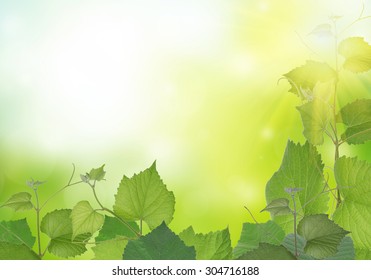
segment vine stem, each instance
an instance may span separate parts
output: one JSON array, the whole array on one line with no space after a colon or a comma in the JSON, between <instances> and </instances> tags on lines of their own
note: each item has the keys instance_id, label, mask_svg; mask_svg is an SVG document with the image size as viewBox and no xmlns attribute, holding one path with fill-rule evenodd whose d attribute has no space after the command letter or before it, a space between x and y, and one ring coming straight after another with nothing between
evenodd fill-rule
<instances>
[{"instance_id":1,"label":"vine stem","mask_svg":"<svg viewBox=\"0 0 371 280\"><path fill-rule=\"evenodd\" d=\"M297 230L296 226L297 220L296 205L295 198L294 194L291 195L293 201L293 205L294 209L292 213L293 213L294 223L294 242L295 252L295 256L297 257L299 256L297 246Z\"/></svg>"},{"instance_id":2,"label":"vine stem","mask_svg":"<svg viewBox=\"0 0 371 280\"><path fill-rule=\"evenodd\" d=\"M337 117L337 95L339 76L339 65L337 49L338 47L338 38L339 32L338 34L337 28L336 19L333 19L334 33L335 63L335 73L336 73L333 98L332 111L333 118L333 122L332 124L330 123L331 128L334 134L334 138L330 137L335 147L334 165L335 165L340 156L340 146L342 143L338 137L337 124L336 115ZM337 185L336 187L337 191L336 198L336 207L337 209L340 205L342 200L340 190Z\"/></svg>"},{"instance_id":3,"label":"vine stem","mask_svg":"<svg viewBox=\"0 0 371 280\"><path fill-rule=\"evenodd\" d=\"M245 206L244 207L249 213L252 218L256 224L259 224L257 220L255 218L251 211Z\"/></svg>"},{"instance_id":4,"label":"vine stem","mask_svg":"<svg viewBox=\"0 0 371 280\"><path fill-rule=\"evenodd\" d=\"M35 194L36 204L35 211L36 209L36 216L37 232L37 236L38 250L38 254L40 258L44 255L42 254L41 249L41 245L40 228L40 210L41 210L39 202L38 192L37 187L34 187L33 189Z\"/></svg>"},{"instance_id":5,"label":"vine stem","mask_svg":"<svg viewBox=\"0 0 371 280\"><path fill-rule=\"evenodd\" d=\"M116 218L123 224L131 230L136 236L141 237L142 235L142 233L140 232L138 233L128 222L124 220L111 210L103 206L98 197L96 193L95 186L95 181L94 184L89 184L91 187L95 198L97 202L102 209L102 210L107 212L111 214Z\"/></svg>"},{"instance_id":6,"label":"vine stem","mask_svg":"<svg viewBox=\"0 0 371 280\"><path fill-rule=\"evenodd\" d=\"M73 170L69 180L67 184L63 187L53 194L43 203L39 209L39 210L43 209L46 204L53 198L67 188L71 186L79 184L83 182L84 181L79 181L72 183L71 184L74 175L75 173L75 166L73 163Z\"/></svg>"}]
</instances>

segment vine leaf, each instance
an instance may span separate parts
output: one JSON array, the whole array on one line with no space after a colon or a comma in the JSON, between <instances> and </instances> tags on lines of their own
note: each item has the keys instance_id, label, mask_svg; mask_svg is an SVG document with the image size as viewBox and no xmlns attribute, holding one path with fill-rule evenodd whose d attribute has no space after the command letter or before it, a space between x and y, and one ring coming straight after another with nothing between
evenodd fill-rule
<instances>
[{"instance_id":1,"label":"vine leaf","mask_svg":"<svg viewBox=\"0 0 371 280\"><path fill-rule=\"evenodd\" d=\"M291 141L288 141L283 160L279 169L268 182L266 188L266 195L267 205L277 198L285 198L289 199L292 205L292 196L284 190L290 188L301 189L301 191L296 193L295 198L298 213L305 215L318 214L327 212L329 198L328 193L323 193L325 182L322 174L323 170L323 164L319 155L315 147L306 142L305 145L295 144ZM271 214L275 222L283 228L287 234L292 232L293 224L293 219L292 215L278 216ZM293 209L291 204L290 208Z\"/></svg>"},{"instance_id":2,"label":"vine leaf","mask_svg":"<svg viewBox=\"0 0 371 280\"><path fill-rule=\"evenodd\" d=\"M145 236L143 236L136 240L130 240L126 247L123 255L123 259L130 260L195 260L196 254L194 247L190 247L186 246L182 240L166 226L165 221L161 225Z\"/></svg>"},{"instance_id":3,"label":"vine leaf","mask_svg":"<svg viewBox=\"0 0 371 280\"><path fill-rule=\"evenodd\" d=\"M30 248L23 244L22 245L9 243L0 241L0 260L40 260L40 257L33 251Z\"/></svg>"},{"instance_id":4,"label":"vine leaf","mask_svg":"<svg viewBox=\"0 0 371 280\"><path fill-rule=\"evenodd\" d=\"M94 239L97 245L92 248L95 254L95 259L104 260L121 260L125 248L128 242L128 239L132 239L137 238L136 234L131 231L128 227L124 225L116 218L108 216L105 216L104 223L100 230L98 236ZM139 232L139 226L134 222L128 222L133 229Z\"/></svg>"},{"instance_id":5,"label":"vine leaf","mask_svg":"<svg viewBox=\"0 0 371 280\"><path fill-rule=\"evenodd\" d=\"M156 169L156 163L154 162L151 167L136 175L129 179L128 177L124 176L119 186L118 191L115 197L115 202L113 209L116 214L125 220L130 221L145 221L150 229L154 229L164 221L168 224L172 219L174 211L175 200L173 192L167 190L166 186L161 179Z\"/></svg>"},{"instance_id":6,"label":"vine leaf","mask_svg":"<svg viewBox=\"0 0 371 280\"><path fill-rule=\"evenodd\" d=\"M341 241L340 245L337 248L336 254L330 256L325 258L327 260L354 260L355 257L355 253L352 239L348 236L345 236ZM297 244L298 260L312 260L317 259L312 256L306 253L304 249L306 247L307 241L301 236L297 234L296 236ZM287 235L282 243L282 245L290 251L295 256L295 239L294 234Z\"/></svg>"},{"instance_id":7,"label":"vine leaf","mask_svg":"<svg viewBox=\"0 0 371 280\"><path fill-rule=\"evenodd\" d=\"M72 257L83 254L87 250L84 241L90 239L91 234L81 234L75 237L73 241L72 240L73 230L72 230L71 209L64 209L60 210L56 210L45 215L42 220L40 228L42 232L49 236L51 238L50 243L48 249L49 252L60 257Z\"/></svg>"},{"instance_id":8,"label":"vine leaf","mask_svg":"<svg viewBox=\"0 0 371 280\"><path fill-rule=\"evenodd\" d=\"M371 69L371 46L361 37L353 37L345 39L339 45L338 52L346 59L343 65L344 69L346 69L355 73L363 72L367 71Z\"/></svg>"},{"instance_id":9,"label":"vine leaf","mask_svg":"<svg viewBox=\"0 0 371 280\"><path fill-rule=\"evenodd\" d=\"M128 242L129 241L121 238L115 238L113 239L107 240L100 242L95 246L92 249L95 255L94 259L99 260L121 260L125 248Z\"/></svg>"},{"instance_id":10,"label":"vine leaf","mask_svg":"<svg viewBox=\"0 0 371 280\"><path fill-rule=\"evenodd\" d=\"M371 140L371 99L360 99L348 104L341 109L337 116L337 121L344 123L347 127L346 131L341 136L343 140L350 144L362 144L367 141Z\"/></svg>"},{"instance_id":11,"label":"vine leaf","mask_svg":"<svg viewBox=\"0 0 371 280\"><path fill-rule=\"evenodd\" d=\"M0 208L3 207L9 207L13 209L15 211L24 211L32 209L34 207L31 201L31 194L27 192L19 192L10 197L4 204L0 206Z\"/></svg>"},{"instance_id":12,"label":"vine leaf","mask_svg":"<svg viewBox=\"0 0 371 280\"><path fill-rule=\"evenodd\" d=\"M234 258L238 258L245 253L259 247L259 243L268 243L274 245L280 245L285 236L285 233L282 228L272 221L268 221L268 222L261 224L244 223L242 229L240 238L235 248L234 249L233 254Z\"/></svg>"},{"instance_id":13,"label":"vine leaf","mask_svg":"<svg viewBox=\"0 0 371 280\"><path fill-rule=\"evenodd\" d=\"M296 260L296 259L293 254L290 253L284 246L280 245L281 246L264 243L260 243L258 248L248 252L242 255L237 259L240 260Z\"/></svg>"},{"instance_id":14,"label":"vine leaf","mask_svg":"<svg viewBox=\"0 0 371 280\"><path fill-rule=\"evenodd\" d=\"M97 211L93 209L88 201L79 201L73 209L71 213L72 226L73 232L72 239L75 239L76 236L80 234L89 233L93 234L101 228L104 222L104 215L97 213Z\"/></svg>"},{"instance_id":15,"label":"vine leaf","mask_svg":"<svg viewBox=\"0 0 371 280\"><path fill-rule=\"evenodd\" d=\"M91 170L88 175L90 180L99 181L103 180L105 176L106 172L105 173L104 168L105 164L104 163L101 167L97 168Z\"/></svg>"},{"instance_id":16,"label":"vine leaf","mask_svg":"<svg viewBox=\"0 0 371 280\"><path fill-rule=\"evenodd\" d=\"M20 220L12 221L1 221L0 224L0 242L6 242L11 244L22 245L22 244L28 246L26 247L32 248L35 242L35 237L33 237L29 227L25 218Z\"/></svg>"},{"instance_id":17,"label":"vine leaf","mask_svg":"<svg viewBox=\"0 0 371 280\"><path fill-rule=\"evenodd\" d=\"M330 260L354 260L355 258L355 250L353 242L350 236L345 236L338 247L337 252L336 254L325 259Z\"/></svg>"},{"instance_id":18,"label":"vine leaf","mask_svg":"<svg viewBox=\"0 0 371 280\"><path fill-rule=\"evenodd\" d=\"M292 211L289 206L289 200L286 198L277 198L279 199L275 199L268 204L261 212L266 211L270 212L271 214L275 216L291 214L292 212Z\"/></svg>"},{"instance_id":19,"label":"vine leaf","mask_svg":"<svg viewBox=\"0 0 371 280\"><path fill-rule=\"evenodd\" d=\"M113 217L105 216L104 223L101 229L100 230L98 235L95 239L96 242L100 242L112 239L119 237L136 238L136 234L132 231L126 226L121 223L118 219ZM132 228L138 232L139 232L139 228L137 224L134 222L128 222ZM122 255L122 251L120 257L121 260Z\"/></svg>"},{"instance_id":20,"label":"vine leaf","mask_svg":"<svg viewBox=\"0 0 371 280\"><path fill-rule=\"evenodd\" d=\"M313 97L313 90L317 83L322 82L327 82L336 78L336 71L329 66L325 63L308 60L305 65L298 67L283 75L289 82L291 86L289 91L299 96L304 100L311 100Z\"/></svg>"},{"instance_id":21,"label":"vine leaf","mask_svg":"<svg viewBox=\"0 0 371 280\"><path fill-rule=\"evenodd\" d=\"M334 213L333 218L335 222L345 229L351 232L351 236L353 240L356 253L356 258L366 258L371 259L371 227L370 223L371 217L371 183L371 164L365 161L361 161L356 158L342 157L335 162L335 176L341 195L343 199L340 205Z\"/></svg>"},{"instance_id":22,"label":"vine leaf","mask_svg":"<svg viewBox=\"0 0 371 280\"><path fill-rule=\"evenodd\" d=\"M196 251L196 260L227 260L232 258L232 250L229 230L227 228L221 231L213 232L206 234L196 234L191 226L179 234L179 236L184 242L188 246L194 246Z\"/></svg>"},{"instance_id":23,"label":"vine leaf","mask_svg":"<svg viewBox=\"0 0 371 280\"><path fill-rule=\"evenodd\" d=\"M329 219L326 214L318 214L316 215L305 216L299 223L297 230L298 234L306 239L306 244L304 248L305 253L310 255L318 259L326 258L332 255L336 254L339 245L342 240L349 231L347 231L342 228Z\"/></svg>"},{"instance_id":24,"label":"vine leaf","mask_svg":"<svg viewBox=\"0 0 371 280\"><path fill-rule=\"evenodd\" d=\"M313 260L316 259L312 256L305 253L304 249L307 243L307 241L301 236L297 234L296 237L297 250L298 256L297 258L300 260ZM294 255L295 255L295 235L293 234L288 234L283 241L282 244L286 249Z\"/></svg>"},{"instance_id":25,"label":"vine leaf","mask_svg":"<svg viewBox=\"0 0 371 280\"><path fill-rule=\"evenodd\" d=\"M309 34L310 35L315 35L321 37L329 37L333 36L332 27L330 24L326 23L327 24L321 24L315 27Z\"/></svg>"},{"instance_id":26,"label":"vine leaf","mask_svg":"<svg viewBox=\"0 0 371 280\"><path fill-rule=\"evenodd\" d=\"M319 99L314 100L309 102L301 106L297 107L298 111L300 112L304 128L303 134L309 142L313 145L319 145L323 144L324 140L324 136L323 135L331 118L331 114L329 105Z\"/></svg>"}]
</instances>

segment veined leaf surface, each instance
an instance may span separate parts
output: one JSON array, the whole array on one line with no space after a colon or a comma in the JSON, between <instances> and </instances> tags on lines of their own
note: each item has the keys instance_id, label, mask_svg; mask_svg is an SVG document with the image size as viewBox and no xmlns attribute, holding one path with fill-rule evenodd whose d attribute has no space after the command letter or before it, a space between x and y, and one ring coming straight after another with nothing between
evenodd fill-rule
<instances>
[{"instance_id":1,"label":"veined leaf surface","mask_svg":"<svg viewBox=\"0 0 371 280\"><path fill-rule=\"evenodd\" d=\"M342 201L340 205L336 210L333 216L334 221L343 228L351 232L350 236L352 237L356 251L356 257L371 259L371 202L371 164L365 161L361 161L356 158L341 157L335 164L335 177L342 197Z\"/></svg>"},{"instance_id":2,"label":"veined leaf surface","mask_svg":"<svg viewBox=\"0 0 371 280\"><path fill-rule=\"evenodd\" d=\"M227 260L232 258L232 250L230 236L228 228L221 231L211 232L207 234L196 234L191 226L189 228L180 233L179 236L185 243L188 246L194 246L196 251L196 260Z\"/></svg>"},{"instance_id":3,"label":"veined leaf surface","mask_svg":"<svg viewBox=\"0 0 371 280\"><path fill-rule=\"evenodd\" d=\"M164 222L161 225L145 236L143 236L136 240L130 240L127 245L124 253L123 258L127 260L194 260L196 256L195 248L186 246L184 242L174 233L168 228Z\"/></svg>"},{"instance_id":4,"label":"veined leaf surface","mask_svg":"<svg viewBox=\"0 0 371 280\"><path fill-rule=\"evenodd\" d=\"M72 221L70 217L72 210L70 209L64 209L60 210L56 210L45 215L41 223L41 231L47 235L51 238L50 244L47 250L51 253L61 257L72 257L83 254L87 250L84 241L89 239L91 236L91 234L82 234L78 235L72 240L73 231L72 226Z\"/></svg>"},{"instance_id":5,"label":"veined leaf surface","mask_svg":"<svg viewBox=\"0 0 371 280\"><path fill-rule=\"evenodd\" d=\"M343 107L340 111L337 117L337 121L346 124L347 128L343 135L341 136L343 140L350 144L362 144L367 141L371 140L371 99L361 99L353 102Z\"/></svg>"},{"instance_id":6,"label":"veined leaf surface","mask_svg":"<svg viewBox=\"0 0 371 280\"><path fill-rule=\"evenodd\" d=\"M121 182L115 197L114 212L125 220L130 221L145 221L148 225L150 229L154 229L164 221L168 224L172 219L174 211L175 200L173 192L167 190L156 169L156 165L154 162L151 167L130 178L124 176Z\"/></svg>"},{"instance_id":7,"label":"veined leaf surface","mask_svg":"<svg viewBox=\"0 0 371 280\"><path fill-rule=\"evenodd\" d=\"M272 177L267 184L266 189L266 194L267 204L278 198L287 198L290 202L290 208L293 209L293 204L291 195L284 190L290 188L301 189L295 195L296 207L298 212L302 215L307 215L325 213L328 208L327 204L329 199L328 193L322 193L325 183L322 173L323 171L323 164L319 155L315 147L307 143L303 145L295 144L290 140L287 145L283 160L279 169ZM277 216L271 214L275 222L283 228L287 234L293 232L293 215Z\"/></svg>"}]
</instances>

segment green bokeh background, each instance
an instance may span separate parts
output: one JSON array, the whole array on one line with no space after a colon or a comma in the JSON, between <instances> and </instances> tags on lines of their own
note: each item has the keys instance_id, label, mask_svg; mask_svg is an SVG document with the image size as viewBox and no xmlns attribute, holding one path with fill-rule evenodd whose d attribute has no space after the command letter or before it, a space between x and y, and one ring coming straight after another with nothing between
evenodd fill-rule
<instances>
[{"instance_id":1,"label":"green bokeh background","mask_svg":"<svg viewBox=\"0 0 371 280\"><path fill-rule=\"evenodd\" d=\"M301 101L288 91L289 85L284 81L277 82L283 74L311 59L334 63L333 42L327 38L308 35L318 24L327 23L330 15L341 15L338 28L343 28L358 17L362 8L362 1L193 0L183 1L158 0L150 1L4 1L0 2L0 203L16 192L29 190L25 183L29 178L48 182L39 188L42 201L68 182L74 162L77 175L106 163L106 181L100 184L98 192L104 205L111 206L119 183L123 175L131 176L148 167L156 160L159 173L176 198L176 211L170 227L177 233L192 224L196 232L208 232L230 227L233 245L237 243L243 222L253 221L243 206L248 207L259 221L266 221L270 215L259 212L265 205L264 185L279 167L287 140L304 141L300 116L295 108ZM358 75L343 73L339 87L341 104L358 97L370 97L371 78L369 73ZM69 188L50 202L44 213L56 208L72 208L79 200L94 200L89 188L83 185ZM346 30L341 36L361 36L371 43L370 20L364 20ZM360 147L342 147L342 154L359 156L371 160L371 144ZM16 219L25 215L1 208L0 219ZM333 157L330 144L320 148L325 162L330 165ZM365 1L364 15L371 15L371 1ZM34 213L26 213L33 232ZM80 258L92 257L90 251Z\"/></svg>"}]
</instances>

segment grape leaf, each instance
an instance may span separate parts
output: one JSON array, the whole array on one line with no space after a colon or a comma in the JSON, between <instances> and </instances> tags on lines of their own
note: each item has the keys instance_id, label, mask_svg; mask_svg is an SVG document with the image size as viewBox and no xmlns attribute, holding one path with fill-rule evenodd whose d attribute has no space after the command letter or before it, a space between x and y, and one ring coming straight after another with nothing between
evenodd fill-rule
<instances>
[{"instance_id":1,"label":"grape leaf","mask_svg":"<svg viewBox=\"0 0 371 280\"><path fill-rule=\"evenodd\" d=\"M356 248L356 259L363 260L371 260L371 250L369 249L362 249Z\"/></svg>"},{"instance_id":2,"label":"grape leaf","mask_svg":"<svg viewBox=\"0 0 371 280\"><path fill-rule=\"evenodd\" d=\"M0 241L18 245L25 245L30 248L32 248L35 242L35 237L33 237L29 227L27 223L26 219L19 219L21 220L11 221L1 221L0 224Z\"/></svg>"},{"instance_id":3,"label":"grape leaf","mask_svg":"<svg viewBox=\"0 0 371 280\"><path fill-rule=\"evenodd\" d=\"M0 242L0 260L40 260L40 257L33 251L30 248L23 244L21 245L17 244L13 244L5 242Z\"/></svg>"},{"instance_id":4,"label":"grape leaf","mask_svg":"<svg viewBox=\"0 0 371 280\"><path fill-rule=\"evenodd\" d=\"M31 194L27 192L20 192L15 194L11 197L2 205L0 207L9 207L16 211L23 211L31 209L34 207L31 201Z\"/></svg>"},{"instance_id":5,"label":"grape leaf","mask_svg":"<svg viewBox=\"0 0 371 280\"><path fill-rule=\"evenodd\" d=\"M135 233L129 229L126 225L122 224L118 219L113 217L105 216L104 223L100 231L99 230L99 235L94 239L98 242L104 241L116 238L118 236L131 238L135 238L137 237ZM137 232L139 232L139 228L137 224L134 222L128 222L129 225ZM121 260L121 255L120 258Z\"/></svg>"},{"instance_id":6,"label":"grape leaf","mask_svg":"<svg viewBox=\"0 0 371 280\"><path fill-rule=\"evenodd\" d=\"M355 253L352 239L348 236L345 236L342 240L339 246L338 246L336 254L335 254L324 259L328 260L354 260L355 256ZM297 241L298 259L303 260L312 260L317 259L309 255L304 252L304 248L307 242L303 237L297 234ZM282 245L290 251L295 256L295 241L294 234L287 235L282 243Z\"/></svg>"},{"instance_id":7,"label":"grape leaf","mask_svg":"<svg viewBox=\"0 0 371 280\"><path fill-rule=\"evenodd\" d=\"M308 60L305 65L298 67L283 75L289 82L291 86L289 91L297 95L305 100L313 98L313 90L318 82L326 82L336 78L336 71L329 66L325 63Z\"/></svg>"},{"instance_id":8,"label":"grape leaf","mask_svg":"<svg viewBox=\"0 0 371 280\"><path fill-rule=\"evenodd\" d=\"M330 24L326 23L327 24L321 24L315 27L309 34L310 35L315 35L321 37L329 37L333 36L332 27Z\"/></svg>"},{"instance_id":9,"label":"grape leaf","mask_svg":"<svg viewBox=\"0 0 371 280\"><path fill-rule=\"evenodd\" d=\"M371 46L361 37L353 37L345 39L339 45L338 52L346 59L343 65L344 69L346 69L355 73L363 72L367 71L371 69Z\"/></svg>"},{"instance_id":10,"label":"grape leaf","mask_svg":"<svg viewBox=\"0 0 371 280\"><path fill-rule=\"evenodd\" d=\"M306 239L306 244L304 248L305 253L310 255L318 259L326 258L332 255L336 254L339 245L342 240L349 232L345 230L336 224L332 221L324 214L318 214L316 215L305 216L299 223L297 230L298 234Z\"/></svg>"},{"instance_id":11,"label":"grape leaf","mask_svg":"<svg viewBox=\"0 0 371 280\"><path fill-rule=\"evenodd\" d=\"M295 195L297 210L300 214L305 215L324 213L327 211L329 198L328 193L322 193L325 184L324 179L322 174L323 170L323 164L319 155L315 147L307 143L303 146L289 141L287 145L281 166L277 172L272 177L267 184L266 189L266 194L267 204L278 198L286 198L290 200L290 204L292 204L292 199L290 194L284 190L288 188L297 188L302 190ZM293 231L293 215L279 216L271 215L275 222L283 228L287 234ZM293 204L289 207L293 210Z\"/></svg>"},{"instance_id":12,"label":"grape leaf","mask_svg":"<svg viewBox=\"0 0 371 280\"><path fill-rule=\"evenodd\" d=\"M95 260L122 260L123 253L126 246L128 242L127 240L120 238L116 238L100 242L95 246L92 249L95 254Z\"/></svg>"},{"instance_id":13,"label":"grape leaf","mask_svg":"<svg viewBox=\"0 0 371 280\"><path fill-rule=\"evenodd\" d=\"M184 242L188 246L194 246L196 251L196 260L227 260L232 258L232 250L230 236L228 228L221 231L213 232L206 234L195 234L192 227L190 227L178 235Z\"/></svg>"},{"instance_id":14,"label":"grape leaf","mask_svg":"<svg viewBox=\"0 0 371 280\"><path fill-rule=\"evenodd\" d=\"M260 243L258 248L248 252L239 257L238 260L294 260L296 259L286 248L281 245L280 246L264 243Z\"/></svg>"},{"instance_id":15,"label":"grape leaf","mask_svg":"<svg viewBox=\"0 0 371 280\"><path fill-rule=\"evenodd\" d=\"M99 230L102 226L104 222L104 216L93 209L88 201L79 201L73 209L71 213L72 226L73 232L72 239L74 239L77 235L86 233L90 233L92 234Z\"/></svg>"},{"instance_id":16,"label":"grape leaf","mask_svg":"<svg viewBox=\"0 0 371 280\"><path fill-rule=\"evenodd\" d=\"M285 198L279 198L271 201L261 212L266 211L270 212L271 214L275 216L291 214L292 212L292 211L289 206L289 200Z\"/></svg>"},{"instance_id":17,"label":"grape leaf","mask_svg":"<svg viewBox=\"0 0 371 280\"><path fill-rule=\"evenodd\" d=\"M130 240L126 247L123 255L123 259L130 260L195 260L196 254L194 247L187 247L181 239L166 226L165 221L161 225L145 236L143 236L136 240Z\"/></svg>"},{"instance_id":18,"label":"grape leaf","mask_svg":"<svg viewBox=\"0 0 371 280\"><path fill-rule=\"evenodd\" d=\"M306 245L306 239L301 236L297 234L296 237L297 251L297 255L298 253L297 259L302 260L314 260L315 258L305 253L304 248ZM288 234L283 241L282 244L285 248L295 256L295 235L293 234Z\"/></svg>"},{"instance_id":19,"label":"grape leaf","mask_svg":"<svg viewBox=\"0 0 371 280\"><path fill-rule=\"evenodd\" d=\"M280 245L285 236L285 233L282 228L278 226L275 222L271 221L262 224L258 224L244 223L242 229L240 238L235 248L234 249L233 254L234 258L238 258L245 253L254 249L258 248L259 243L268 243L274 245Z\"/></svg>"},{"instance_id":20,"label":"grape leaf","mask_svg":"<svg viewBox=\"0 0 371 280\"><path fill-rule=\"evenodd\" d=\"M337 253L334 255L327 258L325 259L330 260L354 260L355 258L355 252L354 245L352 239L348 236L347 236L343 238L339 246L338 245Z\"/></svg>"},{"instance_id":21,"label":"grape leaf","mask_svg":"<svg viewBox=\"0 0 371 280\"><path fill-rule=\"evenodd\" d=\"M100 181L104 179L106 172L105 173L104 168L105 164L104 163L101 167L94 169L93 169L89 172L88 176L90 180Z\"/></svg>"},{"instance_id":22,"label":"grape leaf","mask_svg":"<svg viewBox=\"0 0 371 280\"><path fill-rule=\"evenodd\" d=\"M362 144L367 141L371 140L371 99L360 99L348 104L341 109L337 116L337 121L346 124L347 128L343 135L341 136L342 140L350 144Z\"/></svg>"},{"instance_id":23,"label":"grape leaf","mask_svg":"<svg viewBox=\"0 0 371 280\"><path fill-rule=\"evenodd\" d=\"M146 222L150 229L154 229L164 221L168 224L172 219L174 211L175 200L173 192L167 190L156 169L156 163L154 162L152 166L139 174L134 176L130 179L124 176L121 182L115 197L115 203L113 207L115 213L125 220L132 221L142 220Z\"/></svg>"},{"instance_id":24,"label":"grape leaf","mask_svg":"<svg viewBox=\"0 0 371 280\"><path fill-rule=\"evenodd\" d=\"M309 142L313 145L319 145L323 144L324 140L324 136L323 135L325 131L330 120L331 114L329 105L319 99L314 100L309 102L301 106L297 107L298 111L300 112L304 128L303 134Z\"/></svg>"},{"instance_id":25,"label":"grape leaf","mask_svg":"<svg viewBox=\"0 0 371 280\"><path fill-rule=\"evenodd\" d=\"M42 220L40 228L42 232L49 236L51 239L48 249L49 252L58 256L63 257L72 257L83 254L87 250L84 241L90 239L91 235L89 234L81 234L76 236L72 242L73 229L72 230L71 209L63 209L61 210L56 210L45 215Z\"/></svg>"},{"instance_id":26,"label":"grape leaf","mask_svg":"<svg viewBox=\"0 0 371 280\"><path fill-rule=\"evenodd\" d=\"M91 234L81 234L75 237L73 241L72 240L72 233L64 235L52 239L47 250L51 253L62 258L73 257L80 255L87 251L86 247L85 242L91 238Z\"/></svg>"},{"instance_id":27,"label":"grape leaf","mask_svg":"<svg viewBox=\"0 0 371 280\"><path fill-rule=\"evenodd\" d=\"M361 161L355 158L342 157L335 162L335 177L343 200L334 213L333 218L335 222L346 230L351 232L350 236L353 240L356 253L356 258L371 258L371 223L371 203L371 164L365 161Z\"/></svg>"}]
</instances>

